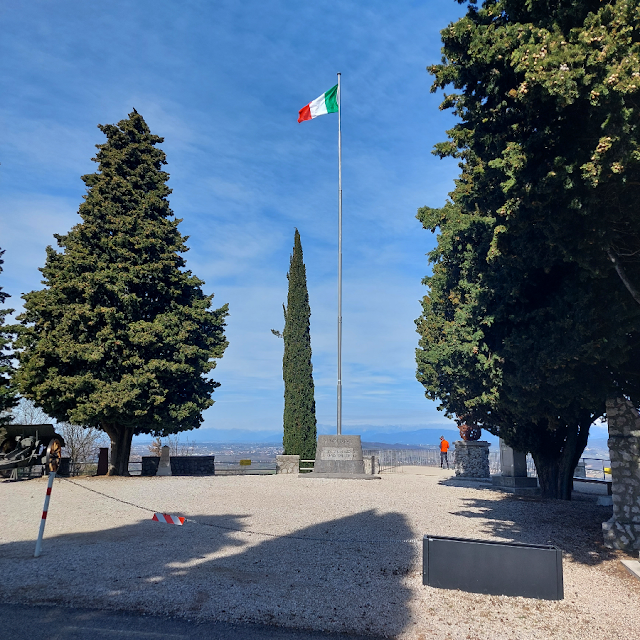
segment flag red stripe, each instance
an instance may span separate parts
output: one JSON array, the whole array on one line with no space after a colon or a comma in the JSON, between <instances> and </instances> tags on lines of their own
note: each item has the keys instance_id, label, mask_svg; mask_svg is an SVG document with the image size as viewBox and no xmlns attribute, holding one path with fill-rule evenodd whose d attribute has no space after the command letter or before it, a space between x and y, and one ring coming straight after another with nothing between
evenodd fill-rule
<instances>
[{"instance_id":1,"label":"flag red stripe","mask_svg":"<svg viewBox=\"0 0 640 640\"><path fill-rule=\"evenodd\" d=\"M170 515L166 514L162 514L167 524L173 524L173 522Z\"/></svg>"},{"instance_id":2,"label":"flag red stripe","mask_svg":"<svg viewBox=\"0 0 640 640\"><path fill-rule=\"evenodd\" d=\"M309 105L304 106L299 112L298 124L299 123L303 121L310 120L312 119L312 118Z\"/></svg>"}]
</instances>

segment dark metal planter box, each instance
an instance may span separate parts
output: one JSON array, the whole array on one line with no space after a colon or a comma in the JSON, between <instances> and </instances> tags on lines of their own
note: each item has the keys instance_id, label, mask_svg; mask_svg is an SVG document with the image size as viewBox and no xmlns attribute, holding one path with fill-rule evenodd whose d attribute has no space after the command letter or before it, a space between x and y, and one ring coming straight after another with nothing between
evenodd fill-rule
<instances>
[{"instance_id":1,"label":"dark metal planter box","mask_svg":"<svg viewBox=\"0 0 640 640\"><path fill-rule=\"evenodd\" d=\"M434 587L495 595L519 596L540 599L559 600L564 598L563 586L562 551L553 545L537 545L444 537L424 535L423 544L423 584Z\"/></svg>"}]
</instances>

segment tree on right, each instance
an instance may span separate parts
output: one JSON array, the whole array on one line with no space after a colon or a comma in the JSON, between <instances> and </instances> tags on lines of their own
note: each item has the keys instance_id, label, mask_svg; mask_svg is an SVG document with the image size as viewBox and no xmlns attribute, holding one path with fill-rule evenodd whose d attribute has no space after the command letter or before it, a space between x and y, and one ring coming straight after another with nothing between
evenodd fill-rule
<instances>
[{"instance_id":1,"label":"tree on right","mask_svg":"<svg viewBox=\"0 0 640 640\"><path fill-rule=\"evenodd\" d=\"M604 414L606 397L623 395L640 403L640 149L638 138L640 83L640 3L636 0L601 1L597 0L487 0L480 6L471 1L466 16L442 30L443 62L428 68L435 78L432 90L451 88L440 108L451 108L459 120L433 152L438 156L458 158L461 171L449 199L441 209L421 208L417 216L425 228L438 234L436 248L428 254L433 272L423 280L429 290L422 302L423 312L418 320L417 379L424 385L427 398L440 400L440 408L460 421L472 422L503 438L510 447L533 454L543 496L570 499L574 469L586 445L591 423Z\"/></svg>"}]
</instances>

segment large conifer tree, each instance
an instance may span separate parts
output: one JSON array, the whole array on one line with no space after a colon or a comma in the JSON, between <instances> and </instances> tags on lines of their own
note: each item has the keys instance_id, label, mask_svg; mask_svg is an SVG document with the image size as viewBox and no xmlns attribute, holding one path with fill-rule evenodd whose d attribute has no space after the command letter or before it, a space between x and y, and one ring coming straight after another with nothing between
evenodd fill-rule
<instances>
[{"instance_id":1,"label":"large conifer tree","mask_svg":"<svg viewBox=\"0 0 640 640\"><path fill-rule=\"evenodd\" d=\"M289 282L287 306L285 312L283 371L284 385L284 434L283 439L284 453L288 455L300 455L301 459L315 459L316 443L316 422L313 378L312 373L310 331L310 310L305 268L299 232L296 228L295 233L293 254L290 260L290 269L287 277Z\"/></svg>"},{"instance_id":2,"label":"large conifer tree","mask_svg":"<svg viewBox=\"0 0 640 640\"><path fill-rule=\"evenodd\" d=\"M17 393L11 383L11 378L14 372L11 360L10 348L11 344L11 333L5 328L5 319L6 315L13 312L13 309L0 309L0 425L11 421L11 415L7 412L18 404ZM0 287L0 304L4 304L6 298L10 297L8 293L3 292L2 287ZM2 271L2 265L4 262L1 257L5 253L0 249L0 274Z\"/></svg>"},{"instance_id":3,"label":"large conifer tree","mask_svg":"<svg viewBox=\"0 0 640 640\"><path fill-rule=\"evenodd\" d=\"M98 171L82 178L89 189L78 211L82 219L67 235L55 235L62 253L48 246L43 275L44 289L24 294L25 311L19 318L23 325L18 341L20 367L17 376L22 393L58 420L103 429L111 439L110 475L126 475L132 436L143 432L158 436L199 427L203 410L212 405L211 393L220 384L206 377L228 345L223 333L228 306L211 310L212 295L202 293L203 282L185 268L186 239L178 230L179 221L169 207L165 153L155 146L164 139L152 134L142 117L135 111L116 125L99 125L108 140L97 147Z\"/></svg>"},{"instance_id":4,"label":"large conifer tree","mask_svg":"<svg viewBox=\"0 0 640 640\"><path fill-rule=\"evenodd\" d=\"M418 216L425 228L438 233L438 246L429 254L433 268L419 321L418 377L430 398L438 399L448 414L474 421L534 458L543 495L570 499L573 471L585 447L592 420L604 414L607 395L624 395L640 403L640 311L638 304L640 229L640 134L639 123L640 67L640 5L638 0L469 0L468 14L442 31L444 61L428 69L436 76L433 88L449 89L441 108L452 108L459 121L448 133L450 140L436 145L435 154L460 159L461 173L450 200L442 209L421 208Z\"/></svg>"}]
</instances>

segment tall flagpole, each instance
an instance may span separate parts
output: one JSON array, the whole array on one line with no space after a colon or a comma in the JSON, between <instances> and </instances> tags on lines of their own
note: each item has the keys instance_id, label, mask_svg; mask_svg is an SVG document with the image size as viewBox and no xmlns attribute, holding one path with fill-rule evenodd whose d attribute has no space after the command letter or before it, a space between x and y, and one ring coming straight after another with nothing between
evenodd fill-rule
<instances>
[{"instance_id":1,"label":"tall flagpole","mask_svg":"<svg viewBox=\"0 0 640 640\"><path fill-rule=\"evenodd\" d=\"M341 122L341 73L337 73L338 83L337 95L338 101L338 152L339 170L338 193L338 317L337 384L337 435L341 435L342 427L342 390L341 367L342 345L342 165Z\"/></svg>"}]
</instances>

